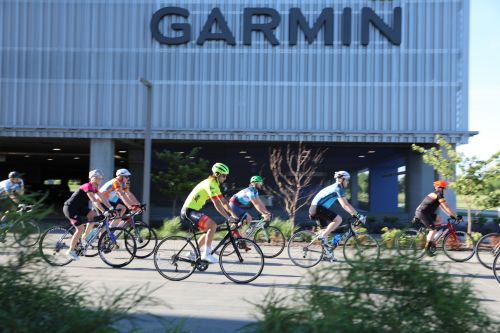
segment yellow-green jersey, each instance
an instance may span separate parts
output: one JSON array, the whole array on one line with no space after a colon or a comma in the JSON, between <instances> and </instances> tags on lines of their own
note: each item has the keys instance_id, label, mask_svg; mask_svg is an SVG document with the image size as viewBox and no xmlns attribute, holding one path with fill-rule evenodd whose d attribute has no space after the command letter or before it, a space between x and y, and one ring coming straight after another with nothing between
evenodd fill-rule
<instances>
[{"instance_id":1,"label":"yellow-green jersey","mask_svg":"<svg viewBox=\"0 0 500 333\"><path fill-rule=\"evenodd\" d=\"M222 194L219 185L215 179L211 178L207 178L195 186L195 187L188 196L182 208L187 208L192 209L198 211L202 208L209 199L213 199L222 197Z\"/></svg>"}]
</instances>

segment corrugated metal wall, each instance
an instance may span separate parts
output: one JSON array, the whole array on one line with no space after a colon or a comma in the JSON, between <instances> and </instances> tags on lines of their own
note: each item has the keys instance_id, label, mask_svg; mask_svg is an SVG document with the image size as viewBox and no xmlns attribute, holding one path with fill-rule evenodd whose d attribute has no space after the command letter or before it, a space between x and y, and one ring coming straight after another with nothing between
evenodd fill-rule
<instances>
[{"instance_id":1,"label":"corrugated metal wall","mask_svg":"<svg viewBox=\"0 0 500 333\"><path fill-rule=\"evenodd\" d=\"M448 133L455 143L467 137L468 54L469 0L319 1L248 1L225 0L216 2L203 0L192 1L62 0L44 1L0 0L0 135L25 136L120 137L136 138L143 136L146 89L136 80L140 75L153 82L153 138L228 140L293 140L379 142L429 142L435 133ZM193 41L187 45L166 47L152 39L149 27L152 14L164 6L177 6L189 9ZM299 31L299 44L294 47L288 46L288 12L291 7L299 7L312 24L323 8L334 7L334 46L323 46L323 31L313 45L307 44ZM282 22L276 34L282 45L273 48L260 34L253 33L253 46L242 46L243 7L271 7L281 12ZM387 22L392 22L393 8L401 5L403 12L402 45L394 46L372 28L368 47L360 46L360 8L370 7ZM202 48L194 43L213 7L221 9L237 41L233 48L221 42L207 42ZM350 47L340 46L340 17L343 7L353 8L352 43ZM169 21L163 19L162 25L165 32Z\"/></svg>"}]
</instances>

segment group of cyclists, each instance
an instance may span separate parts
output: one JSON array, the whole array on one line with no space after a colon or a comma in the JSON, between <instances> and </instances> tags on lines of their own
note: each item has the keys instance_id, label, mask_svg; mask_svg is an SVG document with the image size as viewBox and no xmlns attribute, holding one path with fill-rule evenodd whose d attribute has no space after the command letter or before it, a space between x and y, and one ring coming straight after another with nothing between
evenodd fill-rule
<instances>
[{"instance_id":1,"label":"group of cyclists","mask_svg":"<svg viewBox=\"0 0 500 333\"><path fill-rule=\"evenodd\" d=\"M264 184L262 177L257 175L251 177L249 186L233 195L228 201L219 188L226 180L230 171L226 164L218 162L213 165L209 176L197 184L189 194L181 209L180 217L205 234L198 241L201 251L201 259L209 263L219 262L212 254L212 243L217 226L216 222L202 211L209 199L219 214L230 223L235 224L239 222L248 223L253 219L248 210L253 206L263 217L267 221L271 221L272 215L258 196ZM129 189L131 173L126 169L118 169L114 178L101 185L104 180L103 171L95 169L89 172L89 181L78 188L64 204L63 213L77 230L73 235L67 255L76 260L80 259L74 249L79 239L90 232L98 215L111 215L117 218L124 216L126 212L140 210L141 204ZM319 191L313 198L309 211L310 218L317 221L321 227L319 238L322 243L326 243L327 237L341 225L343 219L331 208L337 201L345 211L363 223L366 223L366 216L362 215L347 201L345 191L349 184L351 176L347 171L336 171L334 175L335 182ZM429 230L425 248L430 256L435 252L427 251L432 248L436 229L436 223L442 222L436 213L439 207L449 216L455 219L459 218L456 214L446 203L444 193L449 183L439 180L433 183L435 190L426 196L416 210L415 215ZM0 182L0 201L3 213L11 204L20 204L16 194L24 194L24 183L19 172L13 171L8 174L8 179Z\"/></svg>"}]
</instances>

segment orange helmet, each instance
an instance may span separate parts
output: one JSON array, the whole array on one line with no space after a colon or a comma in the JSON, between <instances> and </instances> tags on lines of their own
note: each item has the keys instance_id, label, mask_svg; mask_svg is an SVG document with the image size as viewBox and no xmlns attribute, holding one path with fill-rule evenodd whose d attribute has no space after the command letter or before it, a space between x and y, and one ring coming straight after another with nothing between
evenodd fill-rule
<instances>
[{"instance_id":1,"label":"orange helmet","mask_svg":"<svg viewBox=\"0 0 500 333\"><path fill-rule=\"evenodd\" d=\"M438 187L445 188L448 186L448 182L447 182L443 180L438 180L433 183L434 187Z\"/></svg>"}]
</instances>

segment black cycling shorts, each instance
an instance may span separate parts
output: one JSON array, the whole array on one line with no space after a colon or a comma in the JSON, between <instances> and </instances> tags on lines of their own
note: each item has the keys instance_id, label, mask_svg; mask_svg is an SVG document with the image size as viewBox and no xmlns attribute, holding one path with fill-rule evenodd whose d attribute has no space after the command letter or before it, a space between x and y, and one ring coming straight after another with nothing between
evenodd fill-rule
<instances>
[{"instance_id":1,"label":"black cycling shorts","mask_svg":"<svg viewBox=\"0 0 500 333\"><path fill-rule=\"evenodd\" d=\"M421 222L426 227L430 229L435 230L435 222L437 218L437 214L428 213L417 210L415 213L415 215Z\"/></svg>"},{"instance_id":2,"label":"black cycling shorts","mask_svg":"<svg viewBox=\"0 0 500 333\"><path fill-rule=\"evenodd\" d=\"M193 227L197 228L202 231L206 231L206 223L209 219L209 217L203 213L204 212L194 210L189 208L186 208L181 210L181 218L190 222Z\"/></svg>"},{"instance_id":3,"label":"black cycling shorts","mask_svg":"<svg viewBox=\"0 0 500 333\"><path fill-rule=\"evenodd\" d=\"M320 205L312 205L309 210L309 214L312 220L318 220L320 223L321 227L326 227L336 218L338 214Z\"/></svg>"},{"instance_id":4,"label":"black cycling shorts","mask_svg":"<svg viewBox=\"0 0 500 333\"><path fill-rule=\"evenodd\" d=\"M71 221L77 221L71 224L78 226L83 224L88 223L87 216L90 211L91 211L89 208L85 207L76 207L65 205L63 207L63 212L65 216L66 217Z\"/></svg>"}]
</instances>

